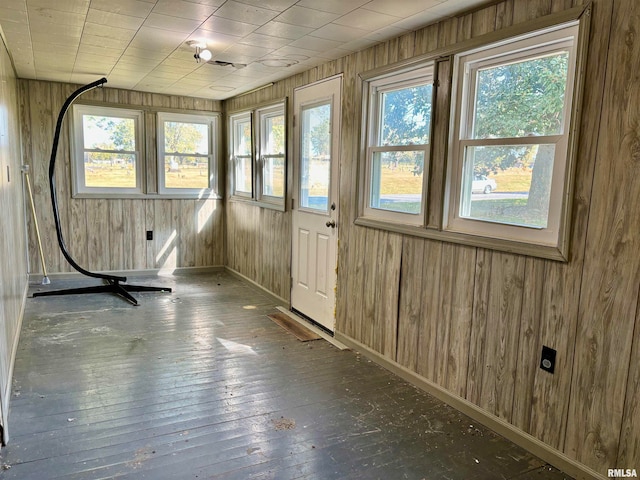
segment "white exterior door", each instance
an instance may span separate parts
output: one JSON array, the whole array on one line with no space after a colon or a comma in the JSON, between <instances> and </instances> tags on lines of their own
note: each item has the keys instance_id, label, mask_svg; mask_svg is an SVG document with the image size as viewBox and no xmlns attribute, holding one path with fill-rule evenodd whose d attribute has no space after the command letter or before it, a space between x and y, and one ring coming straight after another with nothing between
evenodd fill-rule
<instances>
[{"instance_id":1,"label":"white exterior door","mask_svg":"<svg viewBox=\"0 0 640 480\"><path fill-rule=\"evenodd\" d=\"M335 298L337 255L339 150L342 76L337 76L297 89L294 94L294 178L292 240L292 286L291 297L292 307L332 332L335 325Z\"/></svg>"}]
</instances>

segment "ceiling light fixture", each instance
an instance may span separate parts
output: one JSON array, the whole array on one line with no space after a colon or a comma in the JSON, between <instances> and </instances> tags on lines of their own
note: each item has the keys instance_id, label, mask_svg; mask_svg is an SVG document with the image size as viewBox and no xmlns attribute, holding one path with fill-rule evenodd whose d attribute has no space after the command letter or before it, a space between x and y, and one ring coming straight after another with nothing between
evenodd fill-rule
<instances>
[{"instance_id":1,"label":"ceiling light fixture","mask_svg":"<svg viewBox=\"0 0 640 480\"><path fill-rule=\"evenodd\" d=\"M205 63L212 59L212 55L211 51L210 51L205 48L204 49L199 46L196 46L196 51L194 55L194 59L195 58L197 63L200 63L201 60L205 62Z\"/></svg>"}]
</instances>

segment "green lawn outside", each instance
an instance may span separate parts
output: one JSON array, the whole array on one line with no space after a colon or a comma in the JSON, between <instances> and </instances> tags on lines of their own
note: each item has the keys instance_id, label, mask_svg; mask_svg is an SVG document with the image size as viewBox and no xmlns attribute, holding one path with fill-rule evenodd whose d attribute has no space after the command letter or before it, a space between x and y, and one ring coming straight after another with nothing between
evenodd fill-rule
<instances>
[{"instance_id":1,"label":"green lawn outside","mask_svg":"<svg viewBox=\"0 0 640 480\"><path fill-rule=\"evenodd\" d=\"M537 227L546 227L547 220L546 215L542 215L538 212L532 211L527 207L527 199L501 199L479 200L472 202L471 207L470 217L476 219L509 224L522 225ZM382 209L406 213L418 214L420 211L420 204L415 202L407 202L381 201L380 206Z\"/></svg>"}]
</instances>

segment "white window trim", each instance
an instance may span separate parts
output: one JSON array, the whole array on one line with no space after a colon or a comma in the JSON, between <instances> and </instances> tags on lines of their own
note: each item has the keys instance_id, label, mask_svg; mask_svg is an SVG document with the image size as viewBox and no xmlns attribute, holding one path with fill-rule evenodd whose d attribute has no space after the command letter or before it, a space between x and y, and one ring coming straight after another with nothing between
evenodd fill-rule
<instances>
[{"instance_id":1,"label":"white window trim","mask_svg":"<svg viewBox=\"0 0 640 480\"><path fill-rule=\"evenodd\" d=\"M287 193L287 164L288 130L287 104L286 99L280 101L232 113L228 116L228 167L229 191L228 196L231 201L239 201L274 210L285 211L285 201ZM281 155L269 155L273 157L280 157L284 159L285 168L284 181L284 193L283 197L264 195L263 172L264 159L270 156L263 155L265 141L263 129L264 122L268 117L284 115L285 135L285 152ZM251 155L243 155L242 158L248 159L251 163L251 193L236 190L236 169L238 156L235 155L236 140L235 135L235 125L240 122L249 120L251 125Z\"/></svg>"},{"instance_id":2,"label":"white window trim","mask_svg":"<svg viewBox=\"0 0 640 480\"><path fill-rule=\"evenodd\" d=\"M363 123L366 127L364 143L365 147L365 158L363 196L361 200L361 208L362 218L416 226L421 226L425 224L426 209L428 194L428 173L430 169L430 159L431 143L415 145L379 146L379 126L382 116L380 101L382 94L390 91L428 84L434 84L434 61L429 61L407 70L402 70L398 72L392 72L367 80L363 86L363 104L367 106L363 113ZM372 207L371 202L373 175L373 155L377 152L391 152L394 151L424 151L423 180L422 184L421 207L420 213L413 214ZM432 114L431 123L433 119L433 101L432 104Z\"/></svg>"},{"instance_id":3,"label":"white window trim","mask_svg":"<svg viewBox=\"0 0 640 480\"><path fill-rule=\"evenodd\" d=\"M246 111L234 114L229 117L229 169L231 181L231 187L230 191L232 197L238 197L244 199L253 199L255 190L254 179L254 164L253 160L255 145L254 146L253 123L253 116L251 111ZM250 123L252 132L251 137L251 146L249 155L236 155L236 125L247 121ZM237 158L248 158L252 166L252 172L250 180L251 192L240 191L236 189L236 170L238 163Z\"/></svg>"},{"instance_id":4,"label":"white window trim","mask_svg":"<svg viewBox=\"0 0 640 480\"><path fill-rule=\"evenodd\" d=\"M457 83L452 103L451 150L446 195L443 223L445 231L553 247L558 247L562 233L566 178L571 166L568 156L568 148L573 107L576 63L576 48L579 32L578 21L536 32L460 54L455 56L453 79ZM565 49L569 51L569 61L564 113L564 132L560 135L542 137L508 138L474 140L470 138L472 130L475 76L478 68L496 64L503 64L516 59L522 59ZM465 163L465 147L479 145L543 144L552 143L556 145L556 153L553 168L549 216L546 228L521 226L461 217L459 213L462 200L462 182ZM567 40L571 33L573 40ZM464 80L468 75L469 81Z\"/></svg>"},{"instance_id":5,"label":"white window trim","mask_svg":"<svg viewBox=\"0 0 640 480\"><path fill-rule=\"evenodd\" d=\"M425 226L403 224L383 219L364 217L366 151L365 132L361 136L358 159L358 217L354 220L355 225L440 241L566 262L569 258L574 192L574 181L581 123L582 103L588 57L588 48L592 6L587 4L491 32L484 35L435 49L425 54L358 74L361 85L365 85L368 80L408 70L429 61L436 61L436 73L433 129L431 139L432 145L429 187ZM553 245L533 243L527 239L520 241L458 232L446 229L451 200L453 195L451 178L453 169L452 145L456 120L452 108L460 94L456 78L449 74L449 65L453 71L453 55L482 52L489 46L503 46L508 50L515 41L538 35L542 31L552 31L559 30L570 24L578 24L578 33L574 40L575 60L572 82L573 89L570 116L571 122L564 127L568 133L566 164L563 177L559 232L557 242ZM367 124L368 94L365 87L357 91L362 103L361 129L365 131Z\"/></svg>"},{"instance_id":6,"label":"white window trim","mask_svg":"<svg viewBox=\"0 0 640 480\"><path fill-rule=\"evenodd\" d=\"M125 108L77 104L72 106L71 138L72 142L71 156L72 172L72 197L81 198L135 197L144 195L145 180L144 175L144 140L144 111ZM84 163L84 136L83 119L84 115L104 116L133 119L135 123L135 138L136 150L126 154L135 154L135 160L136 188L110 187L90 187L86 185Z\"/></svg>"},{"instance_id":7,"label":"white window trim","mask_svg":"<svg viewBox=\"0 0 640 480\"><path fill-rule=\"evenodd\" d=\"M212 196L215 192L215 187L217 184L217 151L216 146L218 142L218 129L219 115L205 115L162 112L158 112L157 117L157 164L158 192L159 196L177 198L207 198ZM165 139L164 124L167 121L173 121L186 123L203 124L207 125L209 134L208 143L209 152L207 155L195 154L182 154L180 155L201 157L207 159L208 167L208 187L204 188L167 188L165 185L165 154L174 152L164 152Z\"/></svg>"},{"instance_id":8,"label":"white window trim","mask_svg":"<svg viewBox=\"0 0 640 480\"><path fill-rule=\"evenodd\" d=\"M286 107L284 102L255 110L258 121L258 128L256 129L257 139L255 143L258 147L256 157L255 178L256 197L257 201L284 207L284 203L286 194L286 138L287 134L286 123ZM263 178L265 158L282 158L285 166L284 183L283 197L264 195L264 176ZM268 139L266 132L266 122L269 118L283 116L285 131L285 150L280 154L267 154L263 153L266 149L266 143Z\"/></svg>"}]
</instances>

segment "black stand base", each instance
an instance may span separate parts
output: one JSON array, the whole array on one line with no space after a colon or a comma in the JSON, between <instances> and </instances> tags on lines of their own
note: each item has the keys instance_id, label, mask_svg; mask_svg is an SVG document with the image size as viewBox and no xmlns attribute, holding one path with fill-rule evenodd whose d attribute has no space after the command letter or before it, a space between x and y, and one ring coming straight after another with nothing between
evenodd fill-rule
<instances>
[{"instance_id":1,"label":"black stand base","mask_svg":"<svg viewBox=\"0 0 640 480\"><path fill-rule=\"evenodd\" d=\"M88 287L75 288L50 291L35 292L32 297L81 294L98 293L113 293L123 298L135 306L139 306L138 301L128 292L171 292L172 288L123 284L118 280L106 279L107 284Z\"/></svg>"}]
</instances>

